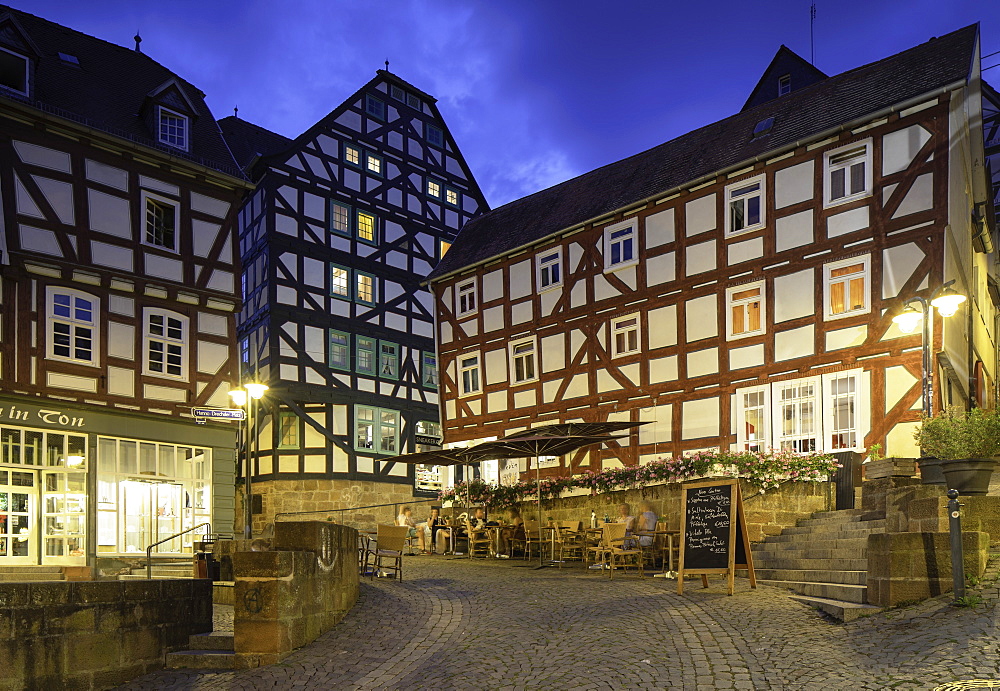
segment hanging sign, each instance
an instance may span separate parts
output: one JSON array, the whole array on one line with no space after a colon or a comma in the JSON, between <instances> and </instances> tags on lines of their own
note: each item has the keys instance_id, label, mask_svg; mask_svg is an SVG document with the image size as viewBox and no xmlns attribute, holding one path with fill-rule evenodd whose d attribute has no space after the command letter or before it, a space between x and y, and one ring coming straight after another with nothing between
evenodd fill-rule
<instances>
[{"instance_id":1,"label":"hanging sign","mask_svg":"<svg viewBox=\"0 0 1000 691\"><path fill-rule=\"evenodd\" d=\"M237 420L245 420L245 411L241 409L194 408L193 408L192 413L195 418L220 420L224 421Z\"/></svg>"}]
</instances>

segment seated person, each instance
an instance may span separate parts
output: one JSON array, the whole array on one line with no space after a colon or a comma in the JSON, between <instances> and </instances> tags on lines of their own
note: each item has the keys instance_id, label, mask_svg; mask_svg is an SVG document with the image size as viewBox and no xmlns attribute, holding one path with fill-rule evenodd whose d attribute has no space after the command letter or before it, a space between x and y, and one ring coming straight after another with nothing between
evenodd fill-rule
<instances>
[{"instance_id":1,"label":"seated person","mask_svg":"<svg viewBox=\"0 0 1000 691\"><path fill-rule=\"evenodd\" d=\"M473 529L482 529L486 527L487 523L484 510L482 507L476 507L473 517L469 518L469 523Z\"/></svg>"},{"instance_id":2,"label":"seated person","mask_svg":"<svg viewBox=\"0 0 1000 691\"><path fill-rule=\"evenodd\" d=\"M499 542L497 552L497 556L501 558L509 558L513 541L524 541L526 535L523 521L518 510L514 508L510 508L510 525L504 528L499 531Z\"/></svg>"},{"instance_id":3,"label":"seated person","mask_svg":"<svg viewBox=\"0 0 1000 691\"><path fill-rule=\"evenodd\" d=\"M640 514L637 521L636 530L642 532L652 532L656 530L657 524L657 516L653 509L649 501L642 501L639 505ZM644 535L639 537L639 544L644 547L652 546L653 542L653 535Z\"/></svg>"},{"instance_id":4,"label":"seated person","mask_svg":"<svg viewBox=\"0 0 1000 691\"><path fill-rule=\"evenodd\" d=\"M422 552L425 551L424 530L418 531L414 520L412 517L412 509L408 506L404 506L397 517L396 524L399 526L407 526L409 529L407 533L407 538L417 538L419 547Z\"/></svg>"},{"instance_id":5,"label":"seated person","mask_svg":"<svg viewBox=\"0 0 1000 691\"><path fill-rule=\"evenodd\" d=\"M626 527L626 534L629 535L633 532L635 523L635 517L629 514L629 504L619 504L618 509L619 514L614 522L619 523L625 523Z\"/></svg>"},{"instance_id":6,"label":"seated person","mask_svg":"<svg viewBox=\"0 0 1000 691\"><path fill-rule=\"evenodd\" d=\"M431 546L436 546L436 551L443 554L446 550L446 543L449 533L447 530L442 530L442 528L447 526L446 520L440 516L440 509L434 506L431 510L431 515L427 522L424 524L426 533L429 537Z\"/></svg>"}]
</instances>

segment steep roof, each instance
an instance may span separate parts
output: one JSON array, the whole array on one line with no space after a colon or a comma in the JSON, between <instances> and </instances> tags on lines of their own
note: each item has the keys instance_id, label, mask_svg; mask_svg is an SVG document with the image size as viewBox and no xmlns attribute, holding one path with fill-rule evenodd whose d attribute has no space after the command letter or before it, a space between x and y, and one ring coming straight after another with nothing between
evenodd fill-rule
<instances>
[{"instance_id":1,"label":"steep roof","mask_svg":"<svg viewBox=\"0 0 1000 691\"><path fill-rule=\"evenodd\" d=\"M199 89L143 53L110 43L5 5L0 5L0 27L7 25L6 36L14 36L20 28L34 50L31 97L25 98L4 89L0 90L0 98L17 101L45 112L237 177L243 177ZM190 153L158 143L142 115L151 100L157 98L191 108L194 112L190 120ZM75 57L78 65L61 58L59 54Z\"/></svg>"},{"instance_id":2,"label":"steep roof","mask_svg":"<svg viewBox=\"0 0 1000 691\"><path fill-rule=\"evenodd\" d=\"M827 78L827 75L782 44L766 69L741 110L746 110L779 97L778 90L778 79L785 75L789 77L791 91L798 90Z\"/></svg>"},{"instance_id":3,"label":"steep roof","mask_svg":"<svg viewBox=\"0 0 1000 691\"><path fill-rule=\"evenodd\" d=\"M294 141L260 126L241 119L236 116L228 116L218 121L221 131L240 167L245 169L258 158L281 152L289 148Z\"/></svg>"},{"instance_id":4,"label":"steep roof","mask_svg":"<svg viewBox=\"0 0 1000 691\"><path fill-rule=\"evenodd\" d=\"M468 222L430 276L431 280L502 255L617 210L678 188L723 170L732 169L805 140L968 78L978 37L978 25L972 25L884 59L829 78L701 128L660 145L507 204ZM770 134L752 139L755 125L768 118L774 118Z\"/></svg>"}]
</instances>

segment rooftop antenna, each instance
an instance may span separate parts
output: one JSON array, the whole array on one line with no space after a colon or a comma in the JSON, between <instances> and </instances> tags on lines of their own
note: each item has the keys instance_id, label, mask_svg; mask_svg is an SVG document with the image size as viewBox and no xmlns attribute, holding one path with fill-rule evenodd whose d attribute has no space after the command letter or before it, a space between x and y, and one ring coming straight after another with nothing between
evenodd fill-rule
<instances>
[{"instance_id":1,"label":"rooftop antenna","mask_svg":"<svg viewBox=\"0 0 1000 691\"><path fill-rule=\"evenodd\" d=\"M811 64L815 65L815 52L814 31L814 27L816 16L816 5L815 0L811 3L810 18L810 32L811 54Z\"/></svg>"},{"instance_id":2,"label":"rooftop antenna","mask_svg":"<svg viewBox=\"0 0 1000 691\"><path fill-rule=\"evenodd\" d=\"M238 118L238 106L234 106L234 117Z\"/></svg>"},{"instance_id":3,"label":"rooftop antenna","mask_svg":"<svg viewBox=\"0 0 1000 691\"><path fill-rule=\"evenodd\" d=\"M141 53L141 49L140 45L142 41L142 39L138 31L134 37L135 43L135 52Z\"/></svg>"},{"instance_id":4,"label":"rooftop antenna","mask_svg":"<svg viewBox=\"0 0 1000 691\"><path fill-rule=\"evenodd\" d=\"M389 60L386 60L385 63L385 69L387 73L389 70Z\"/></svg>"}]
</instances>

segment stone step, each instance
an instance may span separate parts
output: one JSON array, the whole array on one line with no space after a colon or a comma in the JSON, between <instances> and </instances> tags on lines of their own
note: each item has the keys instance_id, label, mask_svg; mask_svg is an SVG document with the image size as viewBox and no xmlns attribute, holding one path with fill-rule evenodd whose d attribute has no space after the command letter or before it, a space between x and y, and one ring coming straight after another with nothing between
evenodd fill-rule
<instances>
[{"instance_id":1,"label":"stone step","mask_svg":"<svg viewBox=\"0 0 1000 691\"><path fill-rule=\"evenodd\" d=\"M823 518L841 516L860 516L864 514L863 510L859 508L855 508L853 509L844 509L829 511L822 511L813 513L812 518Z\"/></svg>"},{"instance_id":2,"label":"stone step","mask_svg":"<svg viewBox=\"0 0 1000 691\"><path fill-rule=\"evenodd\" d=\"M194 577L189 573L185 575L177 574L158 574L155 570L151 577L152 579L167 580L172 580L191 579ZM126 574L120 574L117 576L118 580L143 580L148 579L144 570L140 573Z\"/></svg>"},{"instance_id":3,"label":"stone step","mask_svg":"<svg viewBox=\"0 0 1000 691\"><path fill-rule=\"evenodd\" d=\"M852 547L848 548L826 548L819 546L813 548L802 545L795 545L791 548L775 550L765 549L753 552L754 558L768 559L773 557L779 559L867 559L867 548Z\"/></svg>"},{"instance_id":4,"label":"stone step","mask_svg":"<svg viewBox=\"0 0 1000 691\"><path fill-rule=\"evenodd\" d=\"M852 602L860 604L867 604L867 586L835 583L772 580L759 579L759 582L775 587L787 588L800 595Z\"/></svg>"},{"instance_id":5,"label":"stone step","mask_svg":"<svg viewBox=\"0 0 1000 691\"><path fill-rule=\"evenodd\" d=\"M790 599L821 610L843 622L849 622L865 616L883 611L880 607L873 605L823 598L798 595L791 595Z\"/></svg>"},{"instance_id":6,"label":"stone step","mask_svg":"<svg viewBox=\"0 0 1000 691\"><path fill-rule=\"evenodd\" d=\"M189 637L188 649L193 651L196 650L202 651L206 650L213 651L234 651L234 635L230 633L211 632L211 633L194 634Z\"/></svg>"},{"instance_id":7,"label":"stone step","mask_svg":"<svg viewBox=\"0 0 1000 691\"><path fill-rule=\"evenodd\" d=\"M765 551L774 551L792 549L802 549L808 546L827 549L844 548L866 548L868 536L858 537L829 537L805 539L799 536L784 536L778 535L773 541L761 543L760 550Z\"/></svg>"},{"instance_id":8,"label":"stone step","mask_svg":"<svg viewBox=\"0 0 1000 691\"><path fill-rule=\"evenodd\" d=\"M220 650L189 650L172 652L166 655L166 667L172 669L198 669L202 670L223 669L234 669L236 659L234 651Z\"/></svg>"},{"instance_id":9,"label":"stone step","mask_svg":"<svg viewBox=\"0 0 1000 691\"><path fill-rule=\"evenodd\" d=\"M860 522L862 518L861 514L852 514L828 516L818 516L814 513L812 517L804 519L799 519L796 524L797 526L816 525L828 525L835 524L842 525Z\"/></svg>"},{"instance_id":10,"label":"stone step","mask_svg":"<svg viewBox=\"0 0 1000 691\"><path fill-rule=\"evenodd\" d=\"M23 566L0 566L0 574L9 573L54 573L63 574L62 567L58 566L45 566L25 565Z\"/></svg>"},{"instance_id":11,"label":"stone step","mask_svg":"<svg viewBox=\"0 0 1000 691\"><path fill-rule=\"evenodd\" d=\"M812 525L797 525L784 528L781 534L803 534L822 535L827 533L848 532L867 534L885 532L885 519L871 520L835 523L823 523Z\"/></svg>"},{"instance_id":12,"label":"stone step","mask_svg":"<svg viewBox=\"0 0 1000 691\"><path fill-rule=\"evenodd\" d=\"M47 572L29 572L7 573L0 573L0 582L53 581L64 581L63 573L60 571L55 573Z\"/></svg>"},{"instance_id":13,"label":"stone step","mask_svg":"<svg viewBox=\"0 0 1000 691\"><path fill-rule=\"evenodd\" d=\"M755 566L755 573L758 579L773 581L820 582L854 585L866 585L867 571L861 570L837 571L822 569L792 569L770 568L759 568Z\"/></svg>"},{"instance_id":14,"label":"stone step","mask_svg":"<svg viewBox=\"0 0 1000 691\"><path fill-rule=\"evenodd\" d=\"M820 571L866 571L868 566L867 559L835 559L791 558L777 557L761 558L754 554L754 561L755 571L763 569L774 569Z\"/></svg>"}]
</instances>

